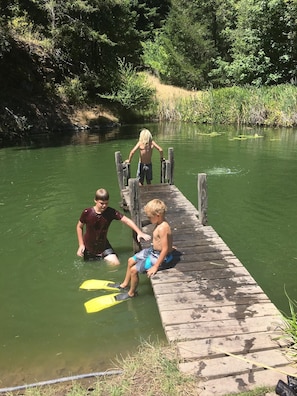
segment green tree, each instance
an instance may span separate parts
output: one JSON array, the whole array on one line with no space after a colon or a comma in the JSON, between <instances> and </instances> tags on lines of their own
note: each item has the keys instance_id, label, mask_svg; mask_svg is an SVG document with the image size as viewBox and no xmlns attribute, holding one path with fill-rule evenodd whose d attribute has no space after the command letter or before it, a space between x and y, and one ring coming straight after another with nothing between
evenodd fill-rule
<instances>
[{"instance_id":1,"label":"green tree","mask_svg":"<svg viewBox=\"0 0 297 396\"><path fill-rule=\"evenodd\" d=\"M158 0L133 0L130 2L131 6L131 10L136 12L138 17L137 16L136 28L139 33L140 31L141 39L144 41L153 39L157 31L163 26L170 9L171 0L165 0L162 1Z\"/></svg>"},{"instance_id":2,"label":"green tree","mask_svg":"<svg viewBox=\"0 0 297 396\"><path fill-rule=\"evenodd\" d=\"M227 39L231 44L231 60L229 61L222 57L216 59L217 69L212 71L209 75L216 78L219 85L224 85L236 84L241 85L248 84L252 84L257 86L289 82L296 77L296 64L297 60L296 47L296 21L297 3L286 0L239 0L237 7L236 25L226 33Z\"/></svg>"},{"instance_id":3,"label":"green tree","mask_svg":"<svg viewBox=\"0 0 297 396\"><path fill-rule=\"evenodd\" d=\"M162 39L164 48L167 54L166 58L168 73L164 78L169 83L190 88L199 89L205 86L208 72L211 66L211 59L215 54L214 43L207 25L199 20L200 12L199 1L190 2L183 0L173 0L171 9L164 27Z\"/></svg>"},{"instance_id":4,"label":"green tree","mask_svg":"<svg viewBox=\"0 0 297 396\"><path fill-rule=\"evenodd\" d=\"M117 58L125 58L129 62L137 63L141 47L138 33L135 28L136 18L136 14L131 11L128 0L95 0L91 1L75 0L76 1L69 0L63 3L63 14L59 12L60 17L58 22L55 26L55 32L54 37L55 43L55 47L60 50L63 57L67 62L71 62L71 70L73 71L84 79L89 91L94 93L98 90L102 92L110 89L116 83L118 75L117 72L118 69Z\"/></svg>"}]
</instances>

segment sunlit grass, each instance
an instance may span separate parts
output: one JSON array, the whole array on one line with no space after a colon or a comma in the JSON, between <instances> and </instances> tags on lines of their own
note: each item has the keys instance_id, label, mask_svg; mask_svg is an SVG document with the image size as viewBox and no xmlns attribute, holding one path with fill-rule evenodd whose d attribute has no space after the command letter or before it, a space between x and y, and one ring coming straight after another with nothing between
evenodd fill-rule
<instances>
[{"instance_id":1,"label":"sunlit grass","mask_svg":"<svg viewBox=\"0 0 297 396\"><path fill-rule=\"evenodd\" d=\"M288 300L290 312L290 315L283 314L283 318L285 326L283 330L284 332L284 336L290 339L290 343L289 352L291 356L294 361L297 361L297 306L297 301L290 298L285 289L285 293Z\"/></svg>"},{"instance_id":2,"label":"sunlit grass","mask_svg":"<svg viewBox=\"0 0 297 396\"><path fill-rule=\"evenodd\" d=\"M158 118L163 121L180 121L204 124L250 125L257 126L282 127L295 127L297 124L297 87L289 84L270 87L263 87L259 88L249 87L235 87L216 89L212 89L195 93L189 91L189 96L175 97L170 97L170 100L163 98L159 100L159 108Z\"/></svg>"}]
</instances>

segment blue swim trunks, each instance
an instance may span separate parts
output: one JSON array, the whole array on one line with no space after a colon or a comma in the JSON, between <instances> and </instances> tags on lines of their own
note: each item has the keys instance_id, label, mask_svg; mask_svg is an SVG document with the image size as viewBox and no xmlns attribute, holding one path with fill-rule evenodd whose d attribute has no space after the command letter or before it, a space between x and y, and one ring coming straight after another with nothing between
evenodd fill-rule
<instances>
[{"instance_id":1,"label":"blue swim trunks","mask_svg":"<svg viewBox=\"0 0 297 396\"><path fill-rule=\"evenodd\" d=\"M141 273L145 273L155 264L159 257L161 251L155 250L151 247L150 248L146 248L137 253L133 256L133 260L137 263L135 265L138 272ZM173 257L172 253L170 253L164 258L166 259L162 262L165 263L169 263L173 258Z\"/></svg>"}]
</instances>

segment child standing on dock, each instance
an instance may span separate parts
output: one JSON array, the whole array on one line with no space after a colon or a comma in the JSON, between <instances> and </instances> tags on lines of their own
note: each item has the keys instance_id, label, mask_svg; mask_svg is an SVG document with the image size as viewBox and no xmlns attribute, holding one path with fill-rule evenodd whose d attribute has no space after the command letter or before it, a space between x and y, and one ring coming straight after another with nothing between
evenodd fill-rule
<instances>
[{"instance_id":1,"label":"child standing on dock","mask_svg":"<svg viewBox=\"0 0 297 396\"><path fill-rule=\"evenodd\" d=\"M139 136L139 141L135 146L130 152L128 160L126 162L130 163L135 152L139 149L139 162L137 172L137 176L136 176L139 181L139 185L144 185L144 179L146 179L147 184L151 184L152 178L153 178L152 171L152 156L153 148L156 148L159 152L161 161L164 161L163 154L163 150L153 139L151 133L148 129L142 129Z\"/></svg>"},{"instance_id":2,"label":"child standing on dock","mask_svg":"<svg viewBox=\"0 0 297 396\"><path fill-rule=\"evenodd\" d=\"M120 264L118 258L109 242L107 238L107 234L110 224L114 220L120 220L137 233L137 239L140 243L141 238L147 241L151 239L150 235L143 233L132 220L116 210L108 206L109 200L109 192L105 189L101 188L96 191L94 200L95 204L94 206L84 210L81 215L76 227L79 247L78 246L77 255L84 258L85 261L90 260L97 260L104 259L111 264L117 265ZM86 231L84 235L84 227L86 227Z\"/></svg>"},{"instance_id":3,"label":"child standing on dock","mask_svg":"<svg viewBox=\"0 0 297 396\"><path fill-rule=\"evenodd\" d=\"M120 290L124 290L130 285L129 291L120 295L121 296L116 298L123 300L135 297L137 294L136 290L139 282L139 273L146 273L149 278L155 275L162 263L169 263L173 258L172 234L170 226L165 218L165 213L167 208L164 202L158 199L153 199L146 204L144 210L151 223L155 225L153 236L152 246L149 248L145 248L128 259L128 262L126 274L124 281L120 284L116 285Z\"/></svg>"}]
</instances>

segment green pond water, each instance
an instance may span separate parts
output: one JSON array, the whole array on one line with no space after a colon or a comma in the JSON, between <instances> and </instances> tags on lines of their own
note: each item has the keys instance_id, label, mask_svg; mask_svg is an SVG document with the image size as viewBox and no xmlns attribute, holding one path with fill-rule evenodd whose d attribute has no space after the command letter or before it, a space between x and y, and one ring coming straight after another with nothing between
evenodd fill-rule
<instances>
[{"instance_id":1,"label":"green pond water","mask_svg":"<svg viewBox=\"0 0 297 396\"><path fill-rule=\"evenodd\" d=\"M44 143L42 139L28 146L0 148L0 220L1 250L0 279L1 300L0 387L13 386L67 376L101 371L113 367L117 357L136 352L142 340L166 340L149 279L142 275L139 287L139 297L96 314L86 314L83 302L107 292L79 290L79 285L86 279L108 279L118 281L123 279L128 258L132 253L131 230L120 222L113 221L109 233L109 239L119 256L121 263L120 267L111 267L103 262L84 263L77 255L76 223L83 209L93 205L94 190L102 186L110 191L110 206L120 209L120 197L113 153L120 151L124 160L136 142L141 124L123 127L106 133L81 132L59 144ZM218 128L171 124L148 124L155 140L163 147L166 156L169 147L173 147L175 162L174 183L197 207L197 174L204 171L207 175L208 195L208 222L221 236L280 310L288 313L288 303L285 293L297 300L296 272L297 260L296 232L297 228L297 185L296 181L297 163L297 133L293 130L258 130L250 129L242 131L227 127ZM155 151L153 159L154 183L159 182L159 155ZM136 173L137 157L132 162L132 176Z\"/></svg>"}]
</instances>

